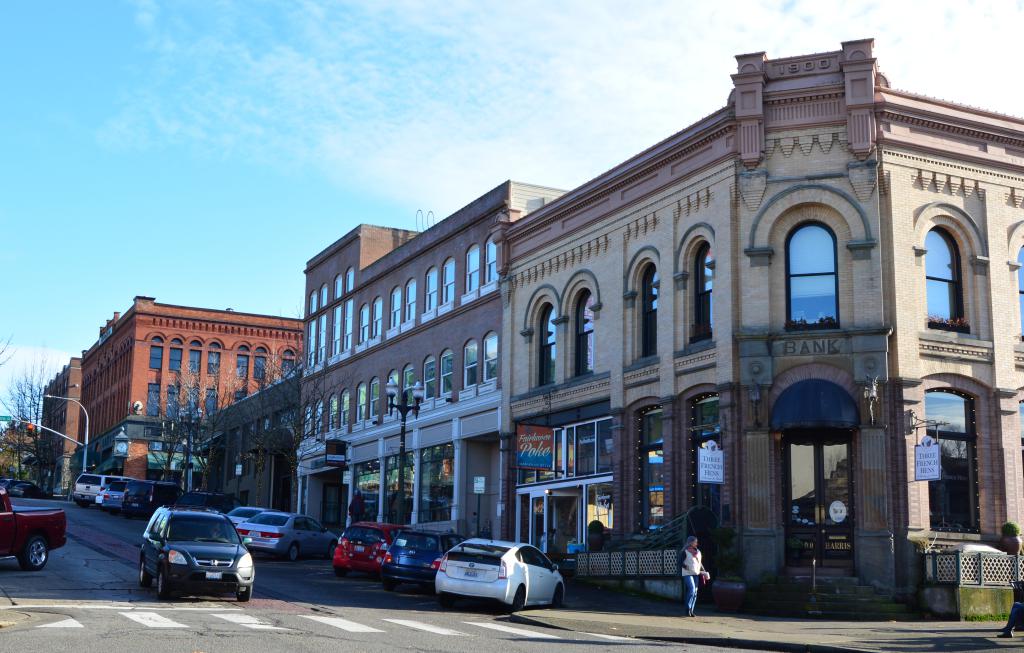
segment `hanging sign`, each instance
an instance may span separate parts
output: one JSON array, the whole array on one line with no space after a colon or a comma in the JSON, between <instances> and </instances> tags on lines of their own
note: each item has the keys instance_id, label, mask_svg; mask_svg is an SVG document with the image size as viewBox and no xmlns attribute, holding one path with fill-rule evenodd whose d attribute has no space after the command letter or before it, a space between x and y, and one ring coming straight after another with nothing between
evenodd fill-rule
<instances>
[{"instance_id":1,"label":"hanging sign","mask_svg":"<svg viewBox=\"0 0 1024 653\"><path fill-rule=\"evenodd\" d=\"M347 443L341 440L335 439L330 439L325 441L325 466L336 467L344 469L347 468Z\"/></svg>"},{"instance_id":2,"label":"hanging sign","mask_svg":"<svg viewBox=\"0 0 1024 653\"><path fill-rule=\"evenodd\" d=\"M554 429L542 426L519 424L517 428L517 466L522 469L552 470L554 466Z\"/></svg>"},{"instance_id":3,"label":"hanging sign","mask_svg":"<svg viewBox=\"0 0 1024 653\"><path fill-rule=\"evenodd\" d=\"M724 484L724 452L715 440L707 440L698 450L698 483L711 484Z\"/></svg>"},{"instance_id":4,"label":"hanging sign","mask_svg":"<svg viewBox=\"0 0 1024 653\"><path fill-rule=\"evenodd\" d=\"M486 494L486 476L474 476L474 483L473 490L474 494Z\"/></svg>"},{"instance_id":5,"label":"hanging sign","mask_svg":"<svg viewBox=\"0 0 1024 653\"><path fill-rule=\"evenodd\" d=\"M938 441L926 435L919 444L915 446L915 481L925 481L940 480L941 476L941 447Z\"/></svg>"}]
</instances>

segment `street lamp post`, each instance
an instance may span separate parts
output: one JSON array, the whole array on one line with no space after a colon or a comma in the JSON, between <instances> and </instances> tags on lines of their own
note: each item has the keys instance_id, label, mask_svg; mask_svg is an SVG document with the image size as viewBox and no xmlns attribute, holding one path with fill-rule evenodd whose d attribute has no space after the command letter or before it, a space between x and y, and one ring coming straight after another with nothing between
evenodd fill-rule
<instances>
[{"instance_id":1,"label":"street lamp post","mask_svg":"<svg viewBox=\"0 0 1024 653\"><path fill-rule=\"evenodd\" d=\"M406 450L406 422L408 413L412 412L414 416L418 416L419 408L424 396L424 389L420 381L417 381L411 389L413 403L409 405L407 393L401 393L400 400L397 404L395 400L399 395L398 383L390 379L386 386L386 391L388 398L388 411L389 415L397 409L401 419L398 461L398 481L399 503L397 519L397 524L404 525L405 519L404 459Z\"/></svg>"},{"instance_id":2,"label":"street lamp post","mask_svg":"<svg viewBox=\"0 0 1024 653\"><path fill-rule=\"evenodd\" d=\"M74 398L50 395L43 395L46 398L68 401L75 403L80 407L85 417L84 444L82 458L82 473L88 472L87 461L89 441L89 416L88 412L84 406L79 400Z\"/></svg>"}]
</instances>

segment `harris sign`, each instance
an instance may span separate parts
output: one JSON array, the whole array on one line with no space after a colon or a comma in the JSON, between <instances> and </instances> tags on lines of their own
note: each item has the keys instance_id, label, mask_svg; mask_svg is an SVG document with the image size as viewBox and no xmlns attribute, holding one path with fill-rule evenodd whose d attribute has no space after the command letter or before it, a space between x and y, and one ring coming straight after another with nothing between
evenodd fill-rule
<instances>
[{"instance_id":1,"label":"harris sign","mask_svg":"<svg viewBox=\"0 0 1024 653\"><path fill-rule=\"evenodd\" d=\"M517 468L524 469L553 470L554 465L554 429L549 427L523 424L519 424L516 431L517 443Z\"/></svg>"}]
</instances>

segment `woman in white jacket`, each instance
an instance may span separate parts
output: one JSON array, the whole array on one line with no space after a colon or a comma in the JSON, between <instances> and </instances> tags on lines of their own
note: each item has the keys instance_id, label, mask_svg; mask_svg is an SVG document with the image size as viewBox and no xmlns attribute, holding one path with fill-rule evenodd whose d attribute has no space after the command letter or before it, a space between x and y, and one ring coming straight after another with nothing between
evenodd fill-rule
<instances>
[{"instance_id":1,"label":"woman in white jacket","mask_svg":"<svg viewBox=\"0 0 1024 653\"><path fill-rule=\"evenodd\" d=\"M702 565L702 556L698 546L699 542L697 537L691 536L686 539L686 544L679 556L679 567L685 594L685 602L687 609L687 614L690 618L695 616L694 612L697 596L698 580L702 575L706 580L710 577Z\"/></svg>"}]
</instances>

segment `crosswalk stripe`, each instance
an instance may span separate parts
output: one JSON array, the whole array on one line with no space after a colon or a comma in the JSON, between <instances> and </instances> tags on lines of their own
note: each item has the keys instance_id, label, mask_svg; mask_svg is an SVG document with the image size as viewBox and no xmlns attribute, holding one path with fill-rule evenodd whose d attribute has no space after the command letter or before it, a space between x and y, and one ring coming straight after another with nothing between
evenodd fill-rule
<instances>
[{"instance_id":1,"label":"crosswalk stripe","mask_svg":"<svg viewBox=\"0 0 1024 653\"><path fill-rule=\"evenodd\" d=\"M211 613L214 617L255 630L289 630L286 628L274 626L261 621L252 615L237 613Z\"/></svg>"},{"instance_id":2,"label":"crosswalk stripe","mask_svg":"<svg viewBox=\"0 0 1024 653\"><path fill-rule=\"evenodd\" d=\"M382 619L384 621L436 634L450 636L465 636L466 633L417 621L397 619Z\"/></svg>"},{"instance_id":3,"label":"crosswalk stripe","mask_svg":"<svg viewBox=\"0 0 1024 653\"><path fill-rule=\"evenodd\" d=\"M583 632L581 630L582 634L613 641L626 641L635 642L636 640L632 638L620 636L597 633Z\"/></svg>"},{"instance_id":4,"label":"crosswalk stripe","mask_svg":"<svg viewBox=\"0 0 1024 653\"><path fill-rule=\"evenodd\" d=\"M68 618L63 620L47 624L37 626L37 628L83 628L84 626L74 618Z\"/></svg>"},{"instance_id":5,"label":"crosswalk stripe","mask_svg":"<svg viewBox=\"0 0 1024 653\"><path fill-rule=\"evenodd\" d=\"M154 628L188 628L188 626L174 621L154 612L149 612L138 611L134 612L121 612L120 614L147 627Z\"/></svg>"},{"instance_id":6,"label":"crosswalk stripe","mask_svg":"<svg viewBox=\"0 0 1024 653\"><path fill-rule=\"evenodd\" d=\"M562 639L554 635L504 625L495 623L473 622L463 622L467 624L526 637L531 637L547 639Z\"/></svg>"},{"instance_id":7,"label":"crosswalk stripe","mask_svg":"<svg viewBox=\"0 0 1024 653\"><path fill-rule=\"evenodd\" d=\"M375 633L384 631L338 617L333 617L306 615L299 615L304 618L335 627L348 632L359 633Z\"/></svg>"}]
</instances>

